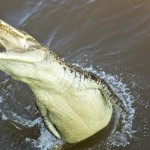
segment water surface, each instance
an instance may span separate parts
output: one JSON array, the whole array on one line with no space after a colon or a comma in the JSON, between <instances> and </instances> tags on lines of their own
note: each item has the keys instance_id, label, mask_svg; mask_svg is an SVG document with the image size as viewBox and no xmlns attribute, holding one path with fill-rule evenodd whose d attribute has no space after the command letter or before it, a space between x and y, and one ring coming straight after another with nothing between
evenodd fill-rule
<instances>
[{"instance_id":1,"label":"water surface","mask_svg":"<svg viewBox=\"0 0 150 150\"><path fill-rule=\"evenodd\" d=\"M0 92L0 149L5 149L10 150L14 149L37 150L55 149L60 148L66 150L103 150L107 149L118 150L148 150L150 141L150 114L149 96L150 86L149 78L150 74L150 1L146 0L126 0L122 1L118 0L68 0L51 0L47 1L39 0L28 0L24 1L20 0L0 0L0 18L9 23L28 32L36 38L42 43L46 44L60 56L70 62L90 71L94 72L106 80L118 94L122 98L125 105L129 112L128 115L124 113L120 115L116 110L110 123L106 128L89 139L78 144L66 144L56 139L46 130L34 103L34 96L30 89L24 84L13 80L5 74L0 72L1 91Z\"/></svg>"}]
</instances>

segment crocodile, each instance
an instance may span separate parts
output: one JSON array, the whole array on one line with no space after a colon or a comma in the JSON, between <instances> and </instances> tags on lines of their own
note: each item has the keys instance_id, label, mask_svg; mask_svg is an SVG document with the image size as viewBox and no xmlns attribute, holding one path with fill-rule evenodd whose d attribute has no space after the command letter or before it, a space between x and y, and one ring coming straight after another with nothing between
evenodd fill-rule
<instances>
[{"instance_id":1,"label":"crocodile","mask_svg":"<svg viewBox=\"0 0 150 150\"><path fill-rule=\"evenodd\" d=\"M115 93L106 81L98 76L90 72L84 70L69 63L62 59L54 52L47 46L40 44L37 40L27 33L10 25L2 20L0 20L0 45L5 49L0 52L0 70L11 76L14 79L26 83L30 87L34 94L36 99L35 102L37 107L48 130L56 137L68 143L76 143L84 140L101 130L108 125L112 117L114 103L120 108L124 108L121 99Z\"/></svg>"}]
</instances>

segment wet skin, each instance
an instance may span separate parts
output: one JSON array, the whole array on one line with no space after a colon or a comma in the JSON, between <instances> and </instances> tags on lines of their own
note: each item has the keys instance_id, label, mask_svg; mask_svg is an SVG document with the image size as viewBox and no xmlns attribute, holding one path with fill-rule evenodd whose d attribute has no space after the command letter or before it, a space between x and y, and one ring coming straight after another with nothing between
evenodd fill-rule
<instances>
[{"instance_id":1,"label":"wet skin","mask_svg":"<svg viewBox=\"0 0 150 150\"><path fill-rule=\"evenodd\" d=\"M47 128L48 128L50 132L58 138L63 140L69 143L75 143L83 140L93 135L108 125L112 115L112 105L121 106L121 108L124 108L122 102L119 98L105 81L99 77L89 72L84 71L66 62L61 59L52 51L48 47L44 46L31 36L25 32L17 29L0 20L0 43L5 49L5 51L0 53L0 69L15 79L23 82L27 84L31 88L34 93L36 97L36 103L39 110Z\"/></svg>"}]
</instances>

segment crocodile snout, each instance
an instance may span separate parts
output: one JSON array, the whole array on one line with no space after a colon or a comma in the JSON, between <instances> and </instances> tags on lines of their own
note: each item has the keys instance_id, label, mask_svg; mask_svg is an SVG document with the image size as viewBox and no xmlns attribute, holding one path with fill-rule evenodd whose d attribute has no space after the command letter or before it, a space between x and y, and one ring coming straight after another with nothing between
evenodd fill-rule
<instances>
[{"instance_id":1,"label":"crocodile snout","mask_svg":"<svg viewBox=\"0 0 150 150\"><path fill-rule=\"evenodd\" d=\"M1 20L0 21L0 45L6 49L6 51L12 50L15 51L21 51L19 52L27 50L30 45L32 45L37 42L34 38L25 32L17 29L11 26L5 22Z\"/></svg>"}]
</instances>

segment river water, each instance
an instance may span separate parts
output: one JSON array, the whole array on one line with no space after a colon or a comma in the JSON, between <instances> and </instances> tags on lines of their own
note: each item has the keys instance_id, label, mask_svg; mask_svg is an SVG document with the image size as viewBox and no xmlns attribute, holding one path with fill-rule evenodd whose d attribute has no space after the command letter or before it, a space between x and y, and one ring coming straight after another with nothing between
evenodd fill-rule
<instances>
[{"instance_id":1,"label":"river water","mask_svg":"<svg viewBox=\"0 0 150 150\"><path fill-rule=\"evenodd\" d=\"M76 0L28 0L24 1L20 0L0 0L0 18L16 27L25 30L37 39L42 43L47 45L60 56L66 60L87 70L94 72L106 80L118 94L122 99L128 111L128 114L115 111L109 125L103 130L92 137L78 144L67 144L54 138L46 129L34 104L34 96L30 89L24 84L13 80L7 75L0 71L0 80L1 84L0 97L0 150L49 150L53 149L72 150L148 150L150 147L150 99L150 38L150 0L144 0Z\"/></svg>"}]
</instances>

